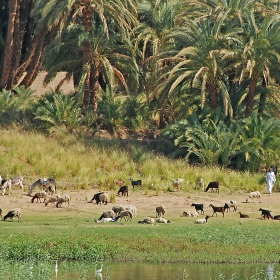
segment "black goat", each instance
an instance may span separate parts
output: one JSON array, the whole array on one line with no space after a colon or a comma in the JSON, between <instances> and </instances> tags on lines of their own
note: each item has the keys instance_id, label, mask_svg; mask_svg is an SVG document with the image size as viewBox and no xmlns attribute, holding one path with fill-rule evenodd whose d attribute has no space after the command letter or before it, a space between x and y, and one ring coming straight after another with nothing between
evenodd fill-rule
<instances>
[{"instance_id":1,"label":"black goat","mask_svg":"<svg viewBox=\"0 0 280 280\"><path fill-rule=\"evenodd\" d=\"M120 187L120 188L118 192L118 194L119 196L121 192L122 196L126 196L126 194L128 198L128 186L124 186Z\"/></svg>"},{"instance_id":2,"label":"black goat","mask_svg":"<svg viewBox=\"0 0 280 280\"><path fill-rule=\"evenodd\" d=\"M275 215L273 219L276 220L280 220L280 215Z\"/></svg>"},{"instance_id":3,"label":"black goat","mask_svg":"<svg viewBox=\"0 0 280 280\"><path fill-rule=\"evenodd\" d=\"M201 215L203 213L204 215L204 208L203 210L204 206L203 204L198 204L192 203L191 206L194 207L195 207L196 212L201 211Z\"/></svg>"},{"instance_id":4,"label":"black goat","mask_svg":"<svg viewBox=\"0 0 280 280\"><path fill-rule=\"evenodd\" d=\"M216 192L220 193L219 192L219 186L220 186L218 181L214 181L216 182L210 182L207 187L205 191L206 193L211 187L211 192L215 191L213 190L216 189Z\"/></svg>"},{"instance_id":5,"label":"black goat","mask_svg":"<svg viewBox=\"0 0 280 280\"><path fill-rule=\"evenodd\" d=\"M212 207L213 211L212 217L216 212L216 216L217 216L217 212L221 212L224 218L225 209L224 206L220 207L212 206L214 205L210 204L209 207Z\"/></svg>"},{"instance_id":6,"label":"black goat","mask_svg":"<svg viewBox=\"0 0 280 280\"><path fill-rule=\"evenodd\" d=\"M265 219L265 218L269 219L269 218L273 219L273 217L270 212L272 211L260 208L259 211L261 211L261 217Z\"/></svg>"},{"instance_id":7,"label":"black goat","mask_svg":"<svg viewBox=\"0 0 280 280\"><path fill-rule=\"evenodd\" d=\"M138 184L141 188L142 186L142 180L138 180L134 181L131 177L129 180L131 181L133 189L135 185L136 187Z\"/></svg>"}]
</instances>

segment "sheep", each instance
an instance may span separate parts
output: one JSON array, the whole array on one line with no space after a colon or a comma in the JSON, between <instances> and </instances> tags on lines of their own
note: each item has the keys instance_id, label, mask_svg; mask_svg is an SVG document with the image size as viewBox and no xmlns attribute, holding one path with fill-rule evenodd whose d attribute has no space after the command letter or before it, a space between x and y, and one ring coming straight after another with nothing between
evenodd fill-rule
<instances>
[{"instance_id":1,"label":"sheep","mask_svg":"<svg viewBox=\"0 0 280 280\"><path fill-rule=\"evenodd\" d=\"M249 216L245 214L243 214L240 212L239 211L240 218L249 218Z\"/></svg>"},{"instance_id":2,"label":"sheep","mask_svg":"<svg viewBox=\"0 0 280 280\"><path fill-rule=\"evenodd\" d=\"M93 197L89 202L90 203L94 201L95 200L97 205L99 204L101 205L102 203L106 205L107 205L109 198L107 194L103 192L99 192L101 193L96 193Z\"/></svg>"},{"instance_id":3,"label":"sheep","mask_svg":"<svg viewBox=\"0 0 280 280\"><path fill-rule=\"evenodd\" d=\"M202 219L198 219L194 222L197 224L206 224L208 219L211 217L207 216L206 217Z\"/></svg>"},{"instance_id":4,"label":"sheep","mask_svg":"<svg viewBox=\"0 0 280 280\"><path fill-rule=\"evenodd\" d=\"M255 192L250 192L248 198L246 199L246 203L247 202L251 203L254 198L256 198L256 201L262 202L261 199L261 195L259 191L253 191Z\"/></svg>"},{"instance_id":5,"label":"sheep","mask_svg":"<svg viewBox=\"0 0 280 280\"><path fill-rule=\"evenodd\" d=\"M127 210L131 211L133 217L134 219L137 215L137 208L133 205L127 205L129 206L125 206L125 210Z\"/></svg>"},{"instance_id":6,"label":"sheep","mask_svg":"<svg viewBox=\"0 0 280 280\"><path fill-rule=\"evenodd\" d=\"M121 186L118 192L118 194L119 196L121 192L122 196L127 196L128 198L128 186Z\"/></svg>"},{"instance_id":7,"label":"sheep","mask_svg":"<svg viewBox=\"0 0 280 280\"><path fill-rule=\"evenodd\" d=\"M11 223L12 222L14 217L17 217L18 218L18 222L22 221L21 220L22 211L21 208L15 208L11 210L4 216L3 220L5 221L8 218L10 218Z\"/></svg>"},{"instance_id":8,"label":"sheep","mask_svg":"<svg viewBox=\"0 0 280 280\"><path fill-rule=\"evenodd\" d=\"M121 211L122 211L126 210L124 206L122 205L115 205L117 206L113 206L112 209L114 212L114 214L115 212L117 216Z\"/></svg>"},{"instance_id":9,"label":"sheep","mask_svg":"<svg viewBox=\"0 0 280 280\"><path fill-rule=\"evenodd\" d=\"M199 215L199 213L195 211L185 211L187 212L183 212L183 216L190 217L198 217Z\"/></svg>"},{"instance_id":10,"label":"sheep","mask_svg":"<svg viewBox=\"0 0 280 280\"><path fill-rule=\"evenodd\" d=\"M138 223L147 224L153 224L154 222L154 218L150 217L148 217L144 218L144 219L139 221Z\"/></svg>"},{"instance_id":11,"label":"sheep","mask_svg":"<svg viewBox=\"0 0 280 280\"><path fill-rule=\"evenodd\" d=\"M70 196L66 195L62 195L64 196L60 196L57 201L56 206L56 208L61 207L63 203L67 203L67 207L69 207L70 200Z\"/></svg>"},{"instance_id":12,"label":"sheep","mask_svg":"<svg viewBox=\"0 0 280 280\"><path fill-rule=\"evenodd\" d=\"M45 200L45 205L46 207L49 203L53 203L55 205L58 200L58 197L59 199L60 195L54 195L49 197L48 197L46 201Z\"/></svg>"},{"instance_id":13,"label":"sheep","mask_svg":"<svg viewBox=\"0 0 280 280\"><path fill-rule=\"evenodd\" d=\"M234 200L229 200L231 201L226 201L224 206L225 210L226 208L228 213L229 210L231 213L230 208L233 207L233 212L236 212L237 210L237 202Z\"/></svg>"},{"instance_id":14,"label":"sheep","mask_svg":"<svg viewBox=\"0 0 280 280\"><path fill-rule=\"evenodd\" d=\"M141 188L142 186L142 180L136 180L136 181L131 178L128 179L131 181L133 189L135 185L136 187L138 184Z\"/></svg>"},{"instance_id":15,"label":"sheep","mask_svg":"<svg viewBox=\"0 0 280 280\"><path fill-rule=\"evenodd\" d=\"M104 211L101 215L98 220L95 221L97 222L101 222L102 219L107 218L113 218L111 219L115 218L115 212L112 210L107 210L109 211Z\"/></svg>"},{"instance_id":16,"label":"sheep","mask_svg":"<svg viewBox=\"0 0 280 280\"><path fill-rule=\"evenodd\" d=\"M205 188L204 182L202 178L200 178L198 183L201 190L204 191L204 186Z\"/></svg>"},{"instance_id":17,"label":"sheep","mask_svg":"<svg viewBox=\"0 0 280 280\"><path fill-rule=\"evenodd\" d=\"M1 184L2 196L4 196L7 188L9 189L9 195L13 194L12 193L12 181L9 177L8 179L4 180L1 181Z\"/></svg>"},{"instance_id":18,"label":"sheep","mask_svg":"<svg viewBox=\"0 0 280 280\"><path fill-rule=\"evenodd\" d=\"M191 207L195 207L196 212L202 211L201 212L201 214L204 214L204 205L202 204L197 204L193 203L192 202Z\"/></svg>"},{"instance_id":19,"label":"sheep","mask_svg":"<svg viewBox=\"0 0 280 280\"><path fill-rule=\"evenodd\" d=\"M211 192L213 192L215 188L217 193L218 192L219 194L219 189L220 185L218 181L213 181L215 182L210 182L207 187L205 191L205 192L209 192L208 191L211 187Z\"/></svg>"},{"instance_id":20,"label":"sheep","mask_svg":"<svg viewBox=\"0 0 280 280\"><path fill-rule=\"evenodd\" d=\"M162 216L162 218L165 214L165 206L161 205L162 206L157 206L156 209L156 217L158 217Z\"/></svg>"},{"instance_id":21,"label":"sheep","mask_svg":"<svg viewBox=\"0 0 280 280\"><path fill-rule=\"evenodd\" d=\"M176 179L178 180L172 179L173 185L173 187L177 189L179 192L180 190L180 185L183 183L184 179L180 178Z\"/></svg>"},{"instance_id":22,"label":"sheep","mask_svg":"<svg viewBox=\"0 0 280 280\"><path fill-rule=\"evenodd\" d=\"M158 217L156 220L157 223L171 223L171 221L169 220L167 220L162 217Z\"/></svg>"},{"instance_id":23,"label":"sheep","mask_svg":"<svg viewBox=\"0 0 280 280\"><path fill-rule=\"evenodd\" d=\"M41 204L41 199L44 199L44 203L47 199L47 193L45 191L41 191L39 192L34 194L31 200L31 203L34 203L34 200L37 199L37 204L38 202L39 200Z\"/></svg>"},{"instance_id":24,"label":"sheep","mask_svg":"<svg viewBox=\"0 0 280 280\"><path fill-rule=\"evenodd\" d=\"M261 218L262 216L265 220L265 218L269 219L269 218L273 219L273 218L270 212L272 211L260 208L259 211L261 211Z\"/></svg>"},{"instance_id":25,"label":"sheep","mask_svg":"<svg viewBox=\"0 0 280 280\"><path fill-rule=\"evenodd\" d=\"M125 181L121 180L114 180L114 185L116 186L120 186L120 187L124 185L125 183Z\"/></svg>"},{"instance_id":26,"label":"sheep","mask_svg":"<svg viewBox=\"0 0 280 280\"><path fill-rule=\"evenodd\" d=\"M115 221L118 221L120 219L121 221L123 217L125 221L132 220L132 212L128 210L124 210L126 211L121 211L119 214L115 219Z\"/></svg>"},{"instance_id":27,"label":"sheep","mask_svg":"<svg viewBox=\"0 0 280 280\"><path fill-rule=\"evenodd\" d=\"M217 207L211 204L210 203L209 207L212 207L213 211L212 218L213 216L216 212L216 218L217 216L217 212L221 212L224 218L225 209L223 205L222 207Z\"/></svg>"}]
</instances>

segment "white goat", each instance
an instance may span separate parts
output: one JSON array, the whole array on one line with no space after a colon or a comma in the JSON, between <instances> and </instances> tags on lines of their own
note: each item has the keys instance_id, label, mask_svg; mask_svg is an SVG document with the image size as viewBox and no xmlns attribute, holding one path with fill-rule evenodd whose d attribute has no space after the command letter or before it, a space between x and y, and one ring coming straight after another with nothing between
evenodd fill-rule
<instances>
[{"instance_id":1,"label":"white goat","mask_svg":"<svg viewBox=\"0 0 280 280\"><path fill-rule=\"evenodd\" d=\"M190 217L198 217L199 215L199 213L195 211L185 211L187 212L183 212L183 216Z\"/></svg>"},{"instance_id":2,"label":"white goat","mask_svg":"<svg viewBox=\"0 0 280 280\"><path fill-rule=\"evenodd\" d=\"M206 224L208 219L211 217L207 216L206 217L202 219L198 219L194 222L197 224Z\"/></svg>"},{"instance_id":3,"label":"white goat","mask_svg":"<svg viewBox=\"0 0 280 280\"><path fill-rule=\"evenodd\" d=\"M237 210L237 202L234 200L229 200L231 201L226 201L224 207L226 210L227 208L227 212L230 211L231 206L233 208L233 212L236 212Z\"/></svg>"},{"instance_id":4,"label":"white goat","mask_svg":"<svg viewBox=\"0 0 280 280\"><path fill-rule=\"evenodd\" d=\"M257 203L258 202L262 202L261 199L261 195L259 191L253 191L255 192L250 192L248 198L246 199L246 203L247 202L251 203L253 198L256 198Z\"/></svg>"},{"instance_id":5,"label":"white goat","mask_svg":"<svg viewBox=\"0 0 280 280\"><path fill-rule=\"evenodd\" d=\"M18 222L22 221L21 220L22 211L21 208L15 208L11 210L4 216L3 220L5 221L8 218L10 218L10 221L13 221L13 218L16 217L18 218Z\"/></svg>"},{"instance_id":6,"label":"white goat","mask_svg":"<svg viewBox=\"0 0 280 280\"><path fill-rule=\"evenodd\" d=\"M165 206L161 205L162 206L157 206L156 209L156 217L158 217L162 216L162 218L165 214Z\"/></svg>"},{"instance_id":7,"label":"white goat","mask_svg":"<svg viewBox=\"0 0 280 280\"><path fill-rule=\"evenodd\" d=\"M180 190L180 185L183 183L184 179L178 178L177 180L173 179L172 178L173 186L173 187L177 189L179 192Z\"/></svg>"},{"instance_id":8,"label":"white goat","mask_svg":"<svg viewBox=\"0 0 280 280\"><path fill-rule=\"evenodd\" d=\"M67 207L69 207L70 200L70 196L66 195L61 196L59 197L57 202L56 205L57 208L62 206L63 203L67 203Z\"/></svg>"},{"instance_id":9,"label":"white goat","mask_svg":"<svg viewBox=\"0 0 280 280\"><path fill-rule=\"evenodd\" d=\"M24 190L23 181L23 177L21 176L15 176L17 177L12 177L11 180L12 180L11 182L12 186L17 186L21 188L21 194Z\"/></svg>"}]
</instances>

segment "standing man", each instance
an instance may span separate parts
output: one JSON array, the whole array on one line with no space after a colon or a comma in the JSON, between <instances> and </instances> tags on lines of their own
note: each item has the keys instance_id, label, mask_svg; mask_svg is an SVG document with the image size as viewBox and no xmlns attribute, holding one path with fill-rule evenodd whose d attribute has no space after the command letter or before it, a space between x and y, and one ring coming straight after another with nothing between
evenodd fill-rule
<instances>
[{"instance_id":1,"label":"standing man","mask_svg":"<svg viewBox=\"0 0 280 280\"><path fill-rule=\"evenodd\" d=\"M276 177L274 172L273 171L271 167L270 167L266 174L266 181L269 194L270 193L272 193L272 189L276 181Z\"/></svg>"}]
</instances>

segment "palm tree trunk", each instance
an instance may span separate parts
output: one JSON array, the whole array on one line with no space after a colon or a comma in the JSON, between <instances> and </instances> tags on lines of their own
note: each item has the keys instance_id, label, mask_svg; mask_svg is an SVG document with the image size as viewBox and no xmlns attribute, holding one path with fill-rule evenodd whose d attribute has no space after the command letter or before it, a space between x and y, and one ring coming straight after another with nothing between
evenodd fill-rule
<instances>
[{"instance_id":1,"label":"palm tree trunk","mask_svg":"<svg viewBox=\"0 0 280 280\"><path fill-rule=\"evenodd\" d=\"M9 17L7 34L5 42L4 50L2 58L0 70L2 74L0 81L0 89L5 88L7 87L12 68L12 62L14 46L14 37L15 27L18 9L19 4L19 0L10 0L9 3Z\"/></svg>"},{"instance_id":2,"label":"palm tree trunk","mask_svg":"<svg viewBox=\"0 0 280 280\"><path fill-rule=\"evenodd\" d=\"M92 106L92 111L95 112L97 111L98 105L98 95L100 86L99 83L99 72L96 68L95 71L92 71L91 80L91 89L90 99L90 103Z\"/></svg>"},{"instance_id":3,"label":"palm tree trunk","mask_svg":"<svg viewBox=\"0 0 280 280\"><path fill-rule=\"evenodd\" d=\"M253 112L254 100L255 93L256 89L257 81L253 79L250 80L249 91L247 97L246 107L245 114L247 117L251 116Z\"/></svg>"},{"instance_id":4,"label":"palm tree trunk","mask_svg":"<svg viewBox=\"0 0 280 280\"><path fill-rule=\"evenodd\" d=\"M263 114L265 109L266 100L267 94L267 84L264 78L263 79L262 84L263 90L260 95L259 105L258 112L259 114Z\"/></svg>"},{"instance_id":5,"label":"palm tree trunk","mask_svg":"<svg viewBox=\"0 0 280 280\"><path fill-rule=\"evenodd\" d=\"M215 84L209 84L209 92L210 106L213 111L216 111L218 107L217 90L217 88Z\"/></svg>"}]
</instances>

